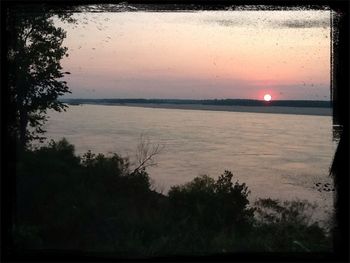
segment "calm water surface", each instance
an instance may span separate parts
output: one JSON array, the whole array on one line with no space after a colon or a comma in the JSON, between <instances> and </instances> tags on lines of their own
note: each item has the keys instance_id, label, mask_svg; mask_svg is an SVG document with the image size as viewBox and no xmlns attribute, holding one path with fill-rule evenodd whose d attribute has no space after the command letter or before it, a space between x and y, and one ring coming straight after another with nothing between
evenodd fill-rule
<instances>
[{"instance_id":1,"label":"calm water surface","mask_svg":"<svg viewBox=\"0 0 350 263\"><path fill-rule=\"evenodd\" d=\"M156 159L158 165L147 169L157 189L166 192L170 186L188 182L200 174L207 174L215 178L226 170L232 171L236 179L247 184L251 192L251 200L260 197L269 197L289 200L294 199L307 199L320 205L323 211L331 211L333 204L333 192L317 192L315 182L332 183L328 173L336 148L336 143L332 141L332 119L328 116L319 116L254 113L146 108L121 106L84 105L80 106L70 106L67 112L61 113L52 112L46 126L48 139L59 139L64 137L76 146L77 153L82 154L88 150L107 154L116 152L133 160L141 134L145 134L152 143L165 146Z\"/></svg>"}]
</instances>

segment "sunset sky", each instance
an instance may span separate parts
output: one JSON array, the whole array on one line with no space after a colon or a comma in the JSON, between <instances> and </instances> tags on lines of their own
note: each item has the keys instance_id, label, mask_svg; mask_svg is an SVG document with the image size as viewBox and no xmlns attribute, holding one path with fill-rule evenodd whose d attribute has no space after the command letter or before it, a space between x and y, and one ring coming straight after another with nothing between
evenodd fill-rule
<instances>
[{"instance_id":1,"label":"sunset sky","mask_svg":"<svg viewBox=\"0 0 350 263\"><path fill-rule=\"evenodd\" d=\"M72 92L64 98L170 98L193 99L235 98L260 99L267 93L271 94L273 99L286 100L290 99L330 100L330 11L210 11L188 12L138 12L82 13L73 15L78 19L77 25L56 23L67 31L67 37L64 42L68 49L69 56L62 61L63 70L72 73L65 78Z\"/></svg>"}]
</instances>

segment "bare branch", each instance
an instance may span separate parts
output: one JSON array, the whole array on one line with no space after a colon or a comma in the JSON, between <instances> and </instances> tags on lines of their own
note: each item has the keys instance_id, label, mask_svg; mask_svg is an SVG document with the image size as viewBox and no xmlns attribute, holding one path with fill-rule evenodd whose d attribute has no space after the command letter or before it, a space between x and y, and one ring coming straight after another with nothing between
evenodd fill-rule
<instances>
[{"instance_id":1,"label":"bare branch","mask_svg":"<svg viewBox=\"0 0 350 263\"><path fill-rule=\"evenodd\" d=\"M136 163L137 167L134 169L133 173L135 173L142 169L144 169L151 166L155 166L156 164L154 157L160 153L164 148L165 147L158 144L153 145L150 141L148 137L147 139L144 134L141 134L140 139L140 141L137 147L136 158Z\"/></svg>"}]
</instances>

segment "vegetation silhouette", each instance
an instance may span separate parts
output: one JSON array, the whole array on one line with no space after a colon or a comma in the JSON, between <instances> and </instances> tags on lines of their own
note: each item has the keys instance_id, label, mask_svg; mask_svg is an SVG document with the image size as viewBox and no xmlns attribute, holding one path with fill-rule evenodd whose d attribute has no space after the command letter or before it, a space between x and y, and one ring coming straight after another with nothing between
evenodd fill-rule
<instances>
[{"instance_id":1,"label":"vegetation silhouette","mask_svg":"<svg viewBox=\"0 0 350 263\"><path fill-rule=\"evenodd\" d=\"M301 251L330 251L332 248L330 235L315 222L311 222L305 210L311 207L307 202L298 201L283 203L276 200L263 199L252 205L248 201L249 191L244 183L232 182L233 174L226 170L217 180L205 175L194 178L191 182L171 188L167 196L152 190L149 176L144 167L136 170L130 168L129 160L116 154L109 156L88 152L82 156L75 155L73 146L64 139L58 142L51 141L49 145L36 149L23 151L17 165L18 190L17 195L18 222L13 231L16 249L71 249L83 251L111 252L118 256L135 257L170 255L202 255L248 251Z\"/></svg>"},{"instance_id":2,"label":"vegetation silhouette","mask_svg":"<svg viewBox=\"0 0 350 263\"><path fill-rule=\"evenodd\" d=\"M14 140L19 141L22 148L26 146L28 142L34 139L42 139L39 135L43 133L42 125L46 120L46 110L51 109L57 111L61 111L65 109L66 105L57 99L58 97L70 92L66 82L61 79L65 74L71 74L68 72L63 72L60 62L64 56L68 56L67 52L67 48L61 45L66 35L65 31L61 28L55 26L53 18L58 18L64 21L70 22L74 22L70 12L60 12L46 5L14 5L7 8L6 25L6 29L8 40L7 44L8 82L8 95L9 99L8 104L11 115L9 119L8 132Z\"/></svg>"}]
</instances>

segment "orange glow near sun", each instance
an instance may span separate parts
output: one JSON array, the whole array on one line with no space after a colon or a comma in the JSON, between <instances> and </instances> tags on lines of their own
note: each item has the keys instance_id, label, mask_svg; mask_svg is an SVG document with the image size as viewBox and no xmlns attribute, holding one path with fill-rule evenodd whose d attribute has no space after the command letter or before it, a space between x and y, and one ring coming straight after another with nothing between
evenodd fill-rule
<instances>
[{"instance_id":1,"label":"orange glow near sun","mask_svg":"<svg viewBox=\"0 0 350 263\"><path fill-rule=\"evenodd\" d=\"M269 100L270 102L272 98L270 94L265 94L264 96L264 100L268 102Z\"/></svg>"}]
</instances>

